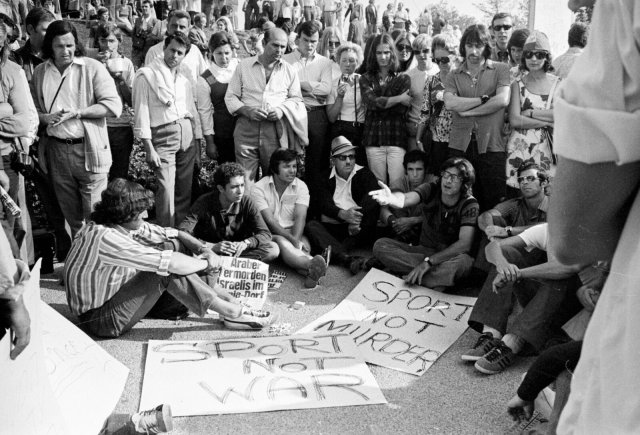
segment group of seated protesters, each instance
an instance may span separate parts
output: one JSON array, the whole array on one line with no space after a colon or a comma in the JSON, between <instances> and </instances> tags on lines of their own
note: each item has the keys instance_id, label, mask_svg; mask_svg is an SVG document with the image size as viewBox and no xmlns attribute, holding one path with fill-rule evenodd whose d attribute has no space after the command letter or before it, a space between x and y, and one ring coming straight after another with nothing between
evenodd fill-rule
<instances>
[{"instance_id":1,"label":"group of seated protesters","mask_svg":"<svg viewBox=\"0 0 640 435\"><path fill-rule=\"evenodd\" d=\"M123 35L108 21L93 29L99 52L85 56L74 26L36 7L26 18L29 41L14 57L23 70L7 60L0 65L5 95L0 130L4 167L12 183L21 177L8 163L12 145L8 139L32 137L39 123L41 177L36 184L55 229L59 260L65 261L64 281L70 307L93 335L119 337L145 316L174 319L215 310L229 329L260 329L274 322L272 313L247 307L216 285L223 255L272 262L278 258L304 277L304 287L316 288L331 263L357 273L376 267L402 277L410 284L455 293L475 267L488 273L468 323L480 334L475 345L461 356L483 374L499 374L521 355L544 352L552 344L569 340L560 328L584 306L593 305L601 285L592 285L588 278L592 264L563 265L548 252L547 209L555 160L551 149L553 126L552 98L559 79L553 77L549 40L539 32L511 34L512 18L498 13L489 28L475 24L465 30L459 43L446 36L371 34L365 47L340 40L339 34L310 20L300 24L294 51L284 30L266 25L258 54L239 61L234 36L226 31L214 32L207 46L190 44L191 18L185 11L174 11L166 21L166 38L156 44L136 42L136 67L118 49ZM159 184L155 194L130 180L127 167L135 145L141 149ZM193 186L203 153L216 162L212 189L199 196ZM526 408L539 383L526 378L522 395L512 399L514 409ZM5 26L0 24L4 58L8 57ZM508 324L516 299L523 308ZM19 197L19 184L8 184L12 197ZM73 238L70 248L64 221L69 224ZM147 222L149 210L155 210L155 223ZM558 353L576 351L574 342Z\"/></svg>"}]
</instances>

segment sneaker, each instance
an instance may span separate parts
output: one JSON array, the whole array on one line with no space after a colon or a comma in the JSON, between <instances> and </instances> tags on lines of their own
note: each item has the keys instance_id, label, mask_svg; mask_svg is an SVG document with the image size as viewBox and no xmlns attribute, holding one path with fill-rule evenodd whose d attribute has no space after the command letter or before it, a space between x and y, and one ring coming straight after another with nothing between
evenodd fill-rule
<instances>
[{"instance_id":1,"label":"sneaker","mask_svg":"<svg viewBox=\"0 0 640 435\"><path fill-rule=\"evenodd\" d=\"M330 244L323 252L321 255L325 261L327 268L330 264L332 248Z\"/></svg>"},{"instance_id":2,"label":"sneaker","mask_svg":"<svg viewBox=\"0 0 640 435\"><path fill-rule=\"evenodd\" d=\"M271 324L274 319L270 312L266 311L253 309L243 306L242 309L242 314L236 318L232 318L224 317L224 324L226 328L239 330L259 330Z\"/></svg>"},{"instance_id":3,"label":"sneaker","mask_svg":"<svg viewBox=\"0 0 640 435\"><path fill-rule=\"evenodd\" d=\"M475 363L475 368L482 373L490 375L499 373L512 364L515 358L515 354L513 352L504 342L500 341L501 342Z\"/></svg>"},{"instance_id":4,"label":"sneaker","mask_svg":"<svg viewBox=\"0 0 640 435\"><path fill-rule=\"evenodd\" d=\"M364 266L367 262L367 258L360 256L353 256L351 261L349 265L349 268L352 274L354 275L358 274L361 270L364 270Z\"/></svg>"},{"instance_id":5,"label":"sneaker","mask_svg":"<svg viewBox=\"0 0 640 435\"><path fill-rule=\"evenodd\" d=\"M153 409L139 412L132 415L130 419L136 433L147 434L155 434L169 432L173 430L172 419L172 414L170 405L166 404L162 404Z\"/></svg>"},{"instance_id":6,"label":"sneaker","mask_svg":"<svg viewBox=\"0 0 640 435\"><path fill-rule=\"evenodd\" d=\"M465 361L478 361L485 355L499 344L501 340L493 338L493 333L487 332L482 334L481 334L476 343L473 347L461 355L461 359Z\"/></svg>"},{"instance_id":7,"label":"sneaker","mask_svg":"<svg viewBox=\"0 0 640 435\"><path fill-rule=\"evenodd\" d=\"M308 274L305 279L304 284L306 288L313 288L317 286L320 278L326 275L327 268L327 264L325 259L322 255L317 255L311 259L309 266Z\"/></svg>"}]
</instances>

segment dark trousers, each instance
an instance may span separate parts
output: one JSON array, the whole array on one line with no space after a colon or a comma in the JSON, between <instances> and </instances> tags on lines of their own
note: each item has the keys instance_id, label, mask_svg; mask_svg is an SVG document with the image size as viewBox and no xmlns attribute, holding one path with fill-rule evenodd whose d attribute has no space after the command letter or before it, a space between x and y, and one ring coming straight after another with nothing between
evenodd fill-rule
<instances>
[{"instance_id":1,"label":"dark trousers","mask_svg":"<svg viewBox=\"0 0 640 435\"><path fill-rule=\"evenodd\" d=\"M307 223L304 232L311 244L311 252L314 254L321 254L328 246L332 246L332 258L336 258L336 263L343 264L348 260L348 255L351 250L357 247L361 247L370 246L375 239L374 236L376 230L375 225L371 225L363 226L359 234L351 237L348 232L348 223L340 224L324 223L317 220L313 220Z\"/></svg>"},{"instance_id":2,"label":"dark trousers","mask_svg":"<svg viewBox=\"0 0 640 435\"><path fill-rule=\"evenodd\" d=\"M321 174L329 168L329 148L327 142L327 133L329 126L328 119L324 107L316 110L308 111L308 130L309 144L306 149L305 166L305 180L310 191L311 197L318 198L322 181ZM319 213L318 202L313 200L310 204L308 214L310 218L317 217Z\"/></svg>"},{"instance_id":3,"label":"dark trousers","mask_svg":"<svg viewBox=\"0 0 640 435\"><path fill-rule=\"evenodd\" d=\"M473 187L473 194L479 202L481 212L492 208L506 197L506 174L505 169L507 152L488 152L481 154L478 151L478 145L474 134L465 152L449 148L449 157L463 157L470 161L474 168L476 173L476 181Z\"/></svg>"},{"instance_id":4,"label":"dark trousers","mask_svg":"<svg viewBox=\"0 0 640 435\"><path fill-rule=\"evenodd\" d=\"M441 169L442 164L446 161L449 156L448 142L440 142L432 141L431 143L429 157L429 173L431 173L439 176ZM474 191L475 194L475 188Z\"/></svg>"},{"instance_id":5,"label":"dark trousers","mask_svg":"<svg viewBox=\"0 0 640 435\"><path fill-rule=\"evenodd\" d=\"M109 181L115 178L127 178L129 166L130 156L132 151L134 138L133 129L129 126L107 127L112 159L112 164L109 173Z\"/></svg>"},{"instance_id":6,"label":"dark trousers","mask_svg":"<svg viewBox=\"0 0 640 435\"><path fill-rule=\"evenodd\" d=\"M579 286L579 280L577 276L559 280L549 280L545 279L535 280L526 279L512 285L508 285L500 289L497 293L492 290L492 283L497 273L495 267L492 267L479 295L468 322L470 327L481 333L484 325L494 328L503 334L507 332L514 334L522 338L537 351L541 350L551 335L579 311L581 307L574 293ZM523 268L547 261L543 252L538 250L528 253L512 248L503 248L503 254L509 262ZM515 319L511 328L507 331L507 323L513 307L513 302L514 295L524 310Z\"/></svg>"}]
</instances>

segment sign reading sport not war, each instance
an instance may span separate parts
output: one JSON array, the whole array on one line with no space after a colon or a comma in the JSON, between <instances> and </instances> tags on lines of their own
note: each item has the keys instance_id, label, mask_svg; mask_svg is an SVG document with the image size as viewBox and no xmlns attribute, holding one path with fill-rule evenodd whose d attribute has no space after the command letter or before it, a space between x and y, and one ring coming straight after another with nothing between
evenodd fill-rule
<instances>
[{"instance_id":1,"label":"sign reading sport not war","mask_svg":"<svg viewBox=\"0 0 640 435\"><path fill-rule=\"evenodd\" d=\"M449 295L418 286L408 286L402 279L373 268L345 299L331 311L301 329L299 333L342 333L350 335L366 362L421 376L434 363L467 328L467 321L476 298Z\"/></svg>"},{"instance_id":2,"label":"sign reading sport not war","mask_svg":"<svg viewBox=\"0 0 640 435\"><path fill-rule=\"evenodd\" d=\"M149 341L140 406L141 410L150 408L160 403L170 403L174 416L259 412L278 410L380 404L386 401L373 376L357 351L352 340L347 335L309 334L305 335L196 341Z\"/></svg>"}]
</instances>

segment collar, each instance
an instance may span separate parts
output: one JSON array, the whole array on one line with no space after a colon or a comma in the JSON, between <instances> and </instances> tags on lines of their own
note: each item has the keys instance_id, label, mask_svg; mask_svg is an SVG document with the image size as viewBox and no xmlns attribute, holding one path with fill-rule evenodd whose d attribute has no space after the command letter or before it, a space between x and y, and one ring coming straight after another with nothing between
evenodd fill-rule
<instances>
[{"instance_id":1,"label":"collar","mask_svg":"<svg viewBox=\"0 0 640 435\"><path fill-rule=\"evenodd\" d=\"M363 167L357 164L356 164L353 169L349 176L346 180L347 182L351 180L359 170L361 170ZM330 179L335 177L336 179L339 178L344 179L338 175L335 169L335 167L333 167L329 176L329 180Z\"/></svg>"},{"instance_id":2,"label":"collar","mask_svg":"<svg viewBox=\"0 0 640 435\"><path fill-rule=\"evenodd\" d=\"M303 59L307 59L309 61L313 61L318 55L318 54L315 50L311 55L307 57L303 57L301 52L300 52L298 48L295 49L294 55L296 56L297 60Z\"/></svg>"},{"instance_id":3,"label":"collar","mask_svg":"<svg viewBox=\"0 0 640 435\"><path fill-rule=\"evenodd\" d=\"M292 182L288 186L287 184L287 188L292 187L296 188L298 186L298 182L299 178L296 176ZM274 186L275 189L275 183L273 174L267 177L268 183L268 184Z\"/></svg>"},{"instance_id":4,"label":"collar","mask_svg":"<svg viewBox=\"0 0 640 435\"><path fill-rule=\"evenodd\" d=\"M257 55L251 58L251 64L253 67L256 63L257 64L261 66L264 67L264 66L259 60L259 55ZM276 60L274 68L282 64L283 61L282 56L280 59Z\"/></svg>"},{"instance_id":5,"label":"collar","mask_svg":"<svg viewBox=\"0 0 640 435\"><path fill-rule=\"evenodd\" d=\"M570 47L567 51L567 53L576 54L582 53L584 49L580 47Z\"/></svg>"},{"instance_id":6,"label":"collar","mask_svg":"<svg viewBox=\"0 0 640 435\"><path fill-rule=\"evenodd\" d=\"M237 202L235 202L230 205L228 209L224 210L223 208L220 213L224 216L235 216L239 214L240 210L240 205L241 201Z\"/></svg>"},{"instance_id":7,"label":"collar","mask_svg":"<svg viewBox=\"0 0 640 435\"><path fill-rule=\"evenodd\" d=\"M466 59L458 68L451 71L457 74L465 73L469 74L467 63ZM490 59L486 59L484 65L479 69L482 70L488 69L492 70L497 68L496 67L495 62Z\"/></svg>"},{"instance_id":8,"label":"collar","mask_svg":"<svg viewBox=\"0 0 640 435\"><path fill-rule=\"evenodd\" d=\"M83 56L77 57L74 56L74 58L72 62L72 65L77 65L82 66L87 65ZM57 68L54 63L53 59L49 59L46 61L47 67L48 68L53 68L57 70ZM65 74L69 69L68 67L65 71Z\"/></svg>"}]
</instances>

